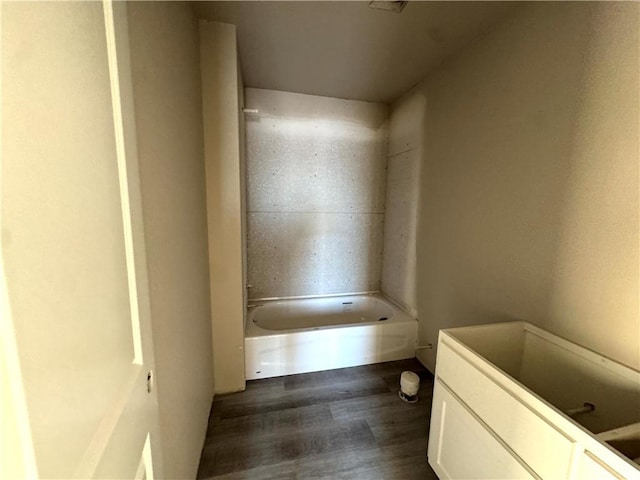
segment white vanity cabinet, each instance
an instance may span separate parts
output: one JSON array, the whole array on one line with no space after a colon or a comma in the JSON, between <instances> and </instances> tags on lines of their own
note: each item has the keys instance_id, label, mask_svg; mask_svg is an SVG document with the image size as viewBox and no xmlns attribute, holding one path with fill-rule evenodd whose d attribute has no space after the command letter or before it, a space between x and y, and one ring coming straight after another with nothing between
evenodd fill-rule
<instances>
[{"instance_id":1,"label":"white vanity cabinet","mask_svg":"<svg viewBox=\"0 0 640 480\"><path fill-rule=\"evenodd\" d=\"M441 330L439 338L428 452L429 463L441 479L568 479L575 480L640 479L640 373L525 322L510 322L497 324Z\"/></svg>"}]
</instances>

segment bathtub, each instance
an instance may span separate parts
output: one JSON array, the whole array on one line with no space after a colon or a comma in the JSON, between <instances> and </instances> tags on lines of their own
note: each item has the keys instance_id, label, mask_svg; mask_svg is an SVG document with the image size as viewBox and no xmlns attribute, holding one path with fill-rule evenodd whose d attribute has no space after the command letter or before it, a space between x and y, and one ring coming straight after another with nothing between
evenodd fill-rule
<instances>
[{"instance_id":1,"label":"bathtub","mask_svg":"<svg viewBox=\"0 0 640 480\"><path fill-rule=\"evenodd\" d=\"M417 335L417 321L380 294L356 295L259 301L249 303L245 340L245 364L247 380L341 368L410 358L414 358Z\"/></svg>"}]
</instances>

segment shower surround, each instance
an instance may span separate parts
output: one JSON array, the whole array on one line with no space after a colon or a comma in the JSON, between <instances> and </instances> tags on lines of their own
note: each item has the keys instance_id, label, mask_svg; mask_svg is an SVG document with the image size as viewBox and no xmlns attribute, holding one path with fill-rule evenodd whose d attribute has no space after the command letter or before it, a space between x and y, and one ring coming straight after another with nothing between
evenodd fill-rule
<instances>
[{"instance_id":1,"label":"shower surround","mask_svg":"<svg viewBox=\"0 0 640 480\"><path fill-rule=\"evenodd\" d=\"M245 104L248 109L257 109L258 113L246 113L247 169L247 242L249 299L297 296L322 295L380 290L386 179L388 125L388 107L382 104L258 89L246 88Z\"/></svg>"}]
</instances>

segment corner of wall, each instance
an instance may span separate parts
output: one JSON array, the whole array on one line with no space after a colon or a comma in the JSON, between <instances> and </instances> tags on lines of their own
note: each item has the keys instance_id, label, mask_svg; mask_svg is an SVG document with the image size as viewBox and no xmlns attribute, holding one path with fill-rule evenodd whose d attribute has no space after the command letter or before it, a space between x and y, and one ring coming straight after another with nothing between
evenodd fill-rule
<instances>
[{"instance_id":1,"label":"corner of wall","mask_svg":"<svg viewBox=\"0 0 640 480\"><path fill-rule=\"evenodd\" d=\"M397 99L391 107L389 126L384 236L384 244L381 281L381 290L413 316L419 318L417 296L417 258L418 212L420 201L420 187L419 183L423 152L424 120L426 104L426 97L421 85L417 85Z\"/></svg>"}]
</instances>

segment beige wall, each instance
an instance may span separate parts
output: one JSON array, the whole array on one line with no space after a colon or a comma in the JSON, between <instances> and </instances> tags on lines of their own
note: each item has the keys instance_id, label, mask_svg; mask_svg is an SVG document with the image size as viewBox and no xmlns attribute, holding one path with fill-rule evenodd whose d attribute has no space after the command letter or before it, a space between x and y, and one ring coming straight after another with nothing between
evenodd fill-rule
<instances>
[{"instance_id":1,"label":"beige wall","mask_svg":"<svg viewBox=\"0 0 640 480\"><path fill-rule=\"evenodd\" d=\"M216 393L239 391L245 389L244 348L245 282L243 276L243 191L240 118L238 110L241 100L242 84L239 76L235 26L216 22L200 21L200 45L203 103L209 249L210 284L215 386Z\"/></svg>"},{"instance_id":2,"label":"beige wall","mask_svg":"<svg viewBox=\"0 0 640 480\"><path fill-rule=\"evenodd\" d=\"M166 478L195 478L213 394L213 380L208 267L202 120L197 21L186 4L177 2L136 2L128 4L132 73L133 78L139 160L151 304L161 435Z\"/></svg>"},{"instance_id":3,"label":"beige wall","mask_svg":"<svg viewBox=\"0 0 640 480\"><path fill-rule=\"evenodd\" d=\"M418 290L421 342L435 343L440 328L515 319L530 321L631 366L639 367L638 188L639 111L638 106L638 37L640 5L632 3L528 3L504 24L443 66L416 90L428 98L421 192L421 205L418 250ZM421 360L433 369L436 351L419 351Z\"/></svg>"},{"instance_id":4,"label":"beige wall","mask_svg":"<svg viewBox=\"0 0 640 480\"><path fill-rule=\"evenodd\" d=\"M549 314L541 324L546 327L635 367L640 368L639 271L639 225L640 85L640 4L598 4L593 16L583 84L570 157L571 169L563 206Z\"/></svg>"}]
</instances>

